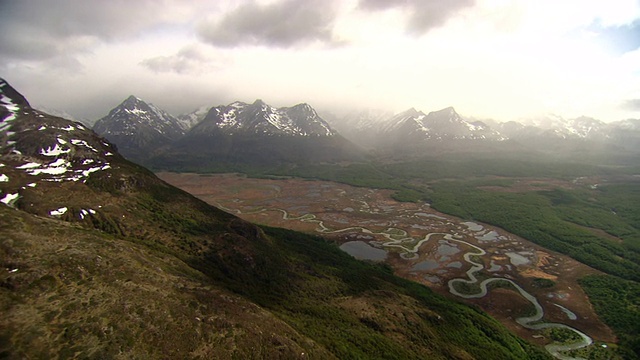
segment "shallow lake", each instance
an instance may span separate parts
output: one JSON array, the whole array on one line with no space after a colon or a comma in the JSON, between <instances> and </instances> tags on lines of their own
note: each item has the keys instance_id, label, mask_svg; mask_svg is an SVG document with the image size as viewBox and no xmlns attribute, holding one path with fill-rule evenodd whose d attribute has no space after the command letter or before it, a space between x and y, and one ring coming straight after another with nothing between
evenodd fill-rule
<instances>
[{"instance_id":1,"label":"shallow lake","mask_svg":"<svg viewBox=\"0 0 640 360\"><path fill-rule=\"evenodd\" d=\"M518 253L512 252L508 252L504 254L509 257L511 264L512 264L516 266L523 265L530 263L530 260L524 256Z\"/></svg>"},{"instance_id":2,"label":"shallow lake","mask_svg":"<svg viewBox=\"0 0 640 360\"><path fill-rule=\"evenodd\" d=\"M435 269L439 267L439 262L435 260L425 260L414 265L411 270L416 271L426 271Z\"/></svg>"},{"instance_id":3,"label":"shallow lake","mask_svg":"<svg viewBox=\"0 0 640 360\"><path fill-rule=\"evenodd\" d=\"M460 224L467 226L468 229L475 232L480 231L483 229L483 226L474 222L463 222Z\"/></svg>"},{"instance_id":4,"label":"shallow lake","mask_svg":"<svg viewBox=\"0 0 640 360\"><path fill-rule=\"evenodd\" d=\"M498 239L499 235L496 231L491 231L481 236L476 236L476 240L477 239L480 241L494 241Z\"/></svg>"},{"instance_id":5,"label":"shallow lake","mask_svg":"<svg viewBox=\"0 0 640 360\"><path fill-rule=\"evenodd\" d=\"M442 256L453 255L461 251L460 250L456 245L455 245L445 241L439 241L440 245L438 246L437 251L438 255Z\"/></svg>"},{"instance_id":6,"label":"shallow lake","mask_svg":"<svg viewBox=\"0 0 640 360\"><path fill-rule=\"evenodd\" d=\"M386 250L375 248L371 246L365 242L361 241L351 241L343 243L340 247L340 249L346 252L357 259L364 260L385 261L387 254Z\"/></svg>"}]
</instances>

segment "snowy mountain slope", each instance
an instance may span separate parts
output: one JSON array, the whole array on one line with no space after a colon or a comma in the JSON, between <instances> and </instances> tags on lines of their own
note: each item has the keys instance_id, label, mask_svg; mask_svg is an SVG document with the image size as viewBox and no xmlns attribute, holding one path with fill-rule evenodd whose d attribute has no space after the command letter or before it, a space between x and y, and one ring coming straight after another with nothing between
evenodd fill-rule
<instances>
[{"instance_id":1,"label":"snowy mountain slope","mask_svg":"<svg viewBox=\"0 0 640 360\"><path fill-rule=\"evenodd\" d=\"M177 139L184 135L184 128L176 118L152 104L147 103L132 95L115 108L110 111L108 115L98 120L93 128L98 134L105 137L117 145L121 153L128 158L136 160L144 159L149 153L157 148Z\"/></svg>"},{"instance_id":2,"label":"snowy mountain slope","mask_svg":"<svg viewBox=\"0 0 640 360\"><path fill-rule=\"evenodd\" d=\"M0 180L3 184L0 196L0 201L6 205L12 206L19 201L28 202L32 207L41 209L42 215L55 216L63 216L69 209L61 197L57 203L49 202L44 208L33 205L43 201L39 195L51 188L58 188L61 183L83 183L104 176L108 176L117 167L116 163L123 160L116 152L115 147L79 123L51 116L38 110L33 109L25 99L4 81L0 79ZM94 208L75 209L75 216L85 217L97 213Z\"/></svg>"},{"instance_id":3,"label":"snowy mountain slope","mask_svg":"<svg viewBox=\"0 0 640 360\"><path fill-rule=\"evenodd\" d=\"M179 115L176 117L180 124L182 128L186 131L190 129L205 118L209 111L211 107L209 106L202 106L197 109L189 113Z\"/></svg>"},{"instance_id":4,"label":"snowy mountain slope","mask_svg":"<svg viewBox=\"0 0 640 360\"><path fill-rule=\"evenodd\" d=\"M409 141L415 143L421 143L427 141L476 140L497 141L505 140L504 136L481 121L470 122L465 120L451 107L436 111L427 114L412 108L391 118L379 130L380 141L395 143L390 145L402 145L403 142Z\"/></svg>"},{"instance_id":5,"label":"snowy mountain slope","mask_svg":"<svg viewBox=\"0 0 640 360\"><path fill-rule=\"evenodd\" d=\"M640 131L640 119L624 119L626 120L622 120L610 123L609 125L611 128L623 130Z\"/></svg>"},{"instance_id":6,"label":"snowy mountain slope","mask_svg":"<svg viewBox=\"0 0 640 360\"><path fill-rule=\"evenodd\" d=\"M299 104L292 107L276 108L266 104L261 100L257 100L252 104L236 102L226 106L218 106L211 109L202 121L192 128L191 133L201 133L214 130L227 134L250 134L274 136L333 136L337 133L320 117L312 107L307 104Z\"/></svg>"},{"instance_id":7,"label":"snowy mountain slope","mask_svg":"<svg viewBox=\"0 0 640 360\"><path fill-rule=\"evenodd\" d=\"M323 115L327 122L343 136L356 144L366 149L372 149L376 147L379 127L395 114L387 111L369 109L369 110L354 111L343 116L339 117L332 114Z\"/></svg>"},{"instance_id":8,"label":"snowy mountain slope","mask_svg":"<svg viewBox=\"0 0 640 360\"><path fill-rule=\"evenodd\" d=\"M383 123L395 115L391 112L382 110L367 109L367 110L356 111L349 113L341 118L333 117L329 123L335 128L342 133L343 132L353 129L360 131L365 131L377 128Z\"/></svg>"},{"instance_id":9,"label":"snowy mountain slope","mask_svg":"<svg viewBox=\"0 0 640 360\"><path fill-rule=\"evenodd\" d=\"M605 123L596 119L584 116L572 119L565 119L557 115L553 114L531 119L525 119L520 122L528 128L533 135L543 134L548 137L554 137L566 139L602 139L607 137L610 127Z\"/></svg>"},{"instance_id":10,"label":"snowy mountain slope","mask_svg":"<svg viewBox=\"0 0 640 360\"><path fill-rule=\"evenodd\" d=\"M276 108L267 104L258 99L253 103L235 102L225 106L212 107L206 117L187 132L185 136L160 151L148 164L156 168L197 170L216 168L234 169L244 166L270 166L286 164L301 164L349 161L362 158L363 153L358 147L341 136L325 122L309 104L300 104L290 107Z\"/></svg>"}]
</instances>

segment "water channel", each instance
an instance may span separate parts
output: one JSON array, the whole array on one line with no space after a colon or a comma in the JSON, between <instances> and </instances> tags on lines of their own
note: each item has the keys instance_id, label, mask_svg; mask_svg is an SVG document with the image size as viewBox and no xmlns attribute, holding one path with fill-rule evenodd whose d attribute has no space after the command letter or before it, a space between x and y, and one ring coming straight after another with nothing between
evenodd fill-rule
<instances>
[{"instance_id":1,"label":"water channel","mask_svg":"<svg viewBox=\"0 0 640 360\"><path fill-rule=\"evenodd\" d=\"M502 282L510 284L519 294L533 305L535 311L533 315L516 318L516 322L527 329L540 330L554 328L561 328L575 332L581 339L573 343L561 344L552 343L545 346L546 350L555 357L562 360L584 360L583 358L566 356L563 352L579 349L591 345L593 340L581 331L564 324L547 322L543 322L544 311L537 299L512 280L499 277L489 278L479 281L475 274L484 269L484 265L474 261L473 257L483 256L487 254L485 250L475 245L455 237L451 234L438 232L429 233L419 240L409 236L405 230L392 227L378 233L362 226L357 226L338 229L330 229L314 215L309 213L296 217L291 217L285 209L260 209L249 212L242 212L236 209L230 209L218 204L221 209L239 214L246 214L267 211L278 211L282 213L282 219L316 223L318 227L315 231L326 234L333 234L358 231L364 234L382 236L387 240L382 242L372 242L380 247L375 247L363 241L352 241L344 243L341 247L344 251L359 259L367 259L377 261L382 261L388 256L384 248L401 250L401 258L408 259L417 258L420 247L434 238L439 240L444 252L454 253L460 251L458 247L452 244L457 243L470 249L463 256L464 260L472 266L466 273L467 279L459 278L451 279L447 284L450 293L459 297L466 299L482 298L488 294L490 284ZM530 262L521 252L506 252L512 265L521 265ZM427 260L414 265L415 270L429 270L438 266L438 262L434 260ZM477 232L483 229L482 225L471 222L462 222L471 231ZM495 232L490 232L478 240L494 240L496 236ZM478 291L461 292L456 288L456 284L464 284L466 289L473 289ZM571 319L573 312L557 304ZM491 272L496 265L492 263Z\"/></svg>"}]
</instances>

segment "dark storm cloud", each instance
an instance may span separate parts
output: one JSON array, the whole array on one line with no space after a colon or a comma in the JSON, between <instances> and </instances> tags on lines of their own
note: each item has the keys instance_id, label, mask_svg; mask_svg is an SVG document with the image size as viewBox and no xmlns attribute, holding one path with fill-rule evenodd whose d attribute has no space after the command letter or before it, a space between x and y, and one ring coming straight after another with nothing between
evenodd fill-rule
<instances>
[{"instance_id":1,"label":"dark storm cloud","mask_svg":"<svg viewBox=\"0 0 640 360\"><path fill-rule=\"evenodd\" d=\"M450 18L456 14L461 9L475 5L475 0L449 0L445 1L439 0L361 0L358 5L361 9L369 11L382 11L395 8L401 8L409 12L409 16L407 24L407 30L410 34L421 35L444 24Z\"/></svg>"},{"instance_id":2,"label":"dark storm cloud","mask_svg":"<svg viewBox=\"0 0 640 360\"><path fill-rule=\"evenodd\" d=\"M0 5L0 53L3 57L11 59L41 60L67 54L85 51L89 45L99 41L109 41L130 36L155 25L172 21L170 15L171 4L177 4L167 0L161 4L152 0L119 0L97 1L75 0L2 0Z\"/></svg>"},{"instance_id":3,"label":"dark storm cloud","mask_svg":"<svg viewBox=\"0 0 640 360\"><path fill-rule=\"evenodd\" d=\"M640 99L630 99L623 102L621 107L624 109L629 110L636 111L640 111Z\"/></svg>"},{"instance_id":4,"label":"dark storm cloud","mask_svg":"<svg viewBox=\"0 0 640 360\"><path fill-rule=\"evenodd\" d=\"M623 54L640 48L640 18L632 23L624 25L604 27L600 22L596 22L590 26L590 30L595 32L598 36L597 37L603 47L604 47L608 50L618 54Z\"/></svg>"},{"instance_id":5,"label":"dark storm cloud","mask_svg":"<svg viewBox=\"0 0 640 360\"><path fill-rule=\"evenodd\" d=\"M286 48L316 41L327 42L332 42L332 27L335 16L332 2L325 0L286 0L264 6L253 1L246 3L226 14L220 19L204 21L199 25L198 30L201 39L215 46L228 47L233 47L245 45L262 45Z\"/></svg>"}]
</instances>

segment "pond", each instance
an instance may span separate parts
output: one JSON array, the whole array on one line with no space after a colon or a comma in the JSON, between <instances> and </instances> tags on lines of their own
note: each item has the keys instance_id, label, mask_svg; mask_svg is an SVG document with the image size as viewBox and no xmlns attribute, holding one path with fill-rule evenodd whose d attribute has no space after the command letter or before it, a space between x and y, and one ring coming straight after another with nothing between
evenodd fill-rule
<instances>
[{"instance_id":1,"label":"pond","mask_svg":"<svg viewBox=\"0 0 640 360\"><path fill-rule=\"evenodd\" d=\"M339 248L357 259L364 260L384 261L386 259L387 253L386 251L381 249L375 248L371 246L367 243L362 241L351 241L343 243Z\"/></svg>"},{"instance_id":2,"label":"pond","mask_svg":"<svg viewBox=\"0 0 640 360\"><path fill-rule=\"evenodd\" d=\"M504 254L509 257L511 264L512 264L516 266L528 264L530 263L530 260L524 256L519 253L513 252L508 252Z\"/></svg>"},{"instance_id":3,"label":"pond","mask_svg":"<svg viewBox=\"0 0 640 360\"><path fill-rule=\"evenodd\" d=\"M499 235L496 231L491 231L481 236L476 236L476 240L477 239L480 241L494 241L498 239Z\"/></svg>"},{"instance_id":4,"label":"pond","mask_svg":"<svg viewBox=\"0 0 640 360\"><path fill-rule=\"evenodd\" d=\"M429 259L418 263L413 266L411 270L416 271L427 271L432 270L437 268L441 265L438 261Z\"/></svg>"},{"instance_id":5,"label":"pond","mask_svg":"<svg viewBox=\"0 0 640 360\"><path fill-rule=\"evenodd\" d=\"M483 226L474 222L463 222L460 224L467 226L468 229L475 232L480 231L483 229Z\"/></svg>"},{"instance_id":6,"label":"pond","mask_svg":"<svg viewBox=\"0 0 640 360\"><path fill-rule=\"evenodd\" d=\"M441 240L439 243L440 244L437 249L437 251L438 255L442 256L453 255L459 252L460 252L460 250L457 245L451 243L446 241Z\"/></svg>"}]
</instances>

